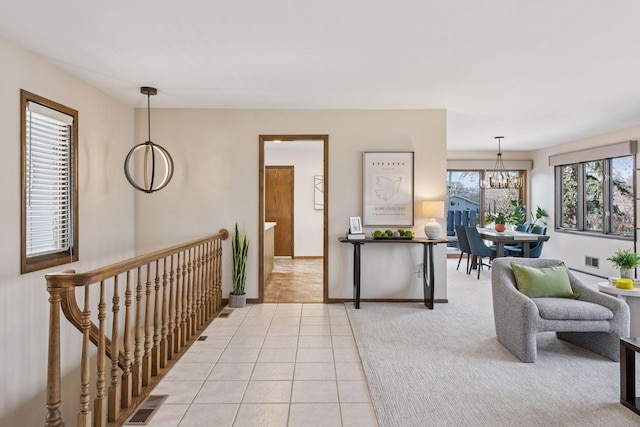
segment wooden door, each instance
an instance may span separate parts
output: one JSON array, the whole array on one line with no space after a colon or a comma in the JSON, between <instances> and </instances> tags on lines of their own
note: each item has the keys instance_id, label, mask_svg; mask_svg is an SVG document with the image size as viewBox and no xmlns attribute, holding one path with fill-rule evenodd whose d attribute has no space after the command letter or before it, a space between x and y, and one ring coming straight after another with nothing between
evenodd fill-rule
<instances>
[{"instance_id":1,"label":"wooden door","mask_svg":"<svg viewBox=\"0 0 640 427\"><path fill-rule=\"evenodd\" d=\"M275 222L276 224L274 235L274 256L294 256L293 246L294 202L294 166L265 166L265 222Z\"/></svg>"}]
</instances>

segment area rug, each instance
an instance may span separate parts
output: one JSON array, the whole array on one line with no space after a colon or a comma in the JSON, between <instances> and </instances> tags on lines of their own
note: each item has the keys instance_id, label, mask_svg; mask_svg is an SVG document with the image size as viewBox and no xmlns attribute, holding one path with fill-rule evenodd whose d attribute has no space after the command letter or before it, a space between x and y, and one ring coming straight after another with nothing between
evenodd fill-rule
<instances>
[{"instance_id":1,"label":"area rug","mask_svg":"<svg viewBox=\"0 0 640 427\"><path fill-rule=\"evenodd\" d=\"M372 400L380 427L436 426L640 426L640 417L619 403L619 364L571 344L556 339L553 333L538 334L538 361L532 364L522 363L497 341L494 328L489 274L485 271L481 280L456 270L449 260L448 283L448 303L435 305L434 310L429 310L421 303L381 303L363 302L357 311L348 303L347 310L370 390Z\"/></svg>"}]
</instances>

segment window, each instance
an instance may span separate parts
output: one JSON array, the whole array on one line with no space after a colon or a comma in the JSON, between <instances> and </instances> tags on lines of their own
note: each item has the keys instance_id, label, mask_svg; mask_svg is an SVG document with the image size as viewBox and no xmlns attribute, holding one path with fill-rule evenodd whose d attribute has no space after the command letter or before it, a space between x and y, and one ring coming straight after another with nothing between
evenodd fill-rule
<instances>
[{"instance_id":1,"label":"window","mask_svg":"<svg viewBox=\"0 0 640 427\"><path fill-rule=\"evenodd\" d=\"M78 113L74 110L23 90L21 94L21 152L22 180L21 272L25 273L72 262L78 260L77 157Z\"/></svg>"},{"instance_id":2,"label":"window","mask_svg":"<svg viewBox=\"0 0 640 427\"><path fill-rule=\"evenodd\" d=\"M449 202L448 211L472 211L477 213L477 221L480 226L484 223L484 217L486 213L505 212L510 212L514 210L511 201L515 199L524 199L524 187L517 189L510 188L504 189L493 189L489 188L482 191L480 187L480 182L484 177L484 171L472 170L448 170L447 175L448 201ZM519 178L525 181L525 171L508 171L510 178Z\"/></svg>"},{"instance_id":3,"label":"window","mask_svg":"<svg viewBox=\"0 0 640 427\"><path fill-rule=\"evenodd\" d=\"M626 239L632 239L634 232L635 224L634 201L635 197L634 182L634 172L635 168L633 155L580 162L556 166L556 222L558 231L581 232L615 236Z\"/></svg>"}]
</instances>

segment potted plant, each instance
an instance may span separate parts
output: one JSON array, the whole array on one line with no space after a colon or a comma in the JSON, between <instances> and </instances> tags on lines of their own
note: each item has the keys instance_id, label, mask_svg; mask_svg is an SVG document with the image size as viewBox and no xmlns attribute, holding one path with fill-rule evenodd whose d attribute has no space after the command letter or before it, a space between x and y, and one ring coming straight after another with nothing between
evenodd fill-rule
<instances>
[{"instance_id":1,"label":"potted plant","mask_svg":"<svg viewBox=\"0 0 640 427\"><path fill-rule=\"evenodd\" d=\"M619 248L611 257L607 258L614 266L620 269L620 276L623 278L632 278L632 274L631 270L637 267L640 263L640 257L634 252L628 249L623 250Z\"/></svg>"},{"instance_id":2,"label":"potted plant","mask_svg":"<svg viewBox=\"0 0 640 427\"><path fill-rule=\"evenodd\" d=\"M229 307L236 308L244 307L246 303L245 285L246 277L246 266L249 243L246 235L241 237L238 229L238 225L236 222L234 235L232 239L232 248L233 268L232 272L233 280L233 288L229 298Z\"/></svg>"},{"instance_id":3,"label":"potted plant","mask_svg":"<svg viewBox=\"0 0 640 427\"><path fill-rule=\"evenodd\" d=\"M485 222L491 222L495 223L495 227L494 227L497 232L503 232L506 228L505 224L512 223L512 217L509 215L502 212L494 214L485 214Z\"/></svg>"},{"instance_id":4,"label":"potted plant","mask_svg":"<svg viewBox=\"0 0 640 427\"><path fill-rule=\"evenodd\" d=\"M513 224L518 225L526 225L528 230L532 230L530 229L539 222L545 226L548 224L542 219L549 217L547 211L539 206L536 207L536 211L531 213L531 220L529 223L527 220L527 206L520 204L522 203L521 199L512 199L511 204L514 210L511 216L513 220Z\"/></svg>"}]
</instances>

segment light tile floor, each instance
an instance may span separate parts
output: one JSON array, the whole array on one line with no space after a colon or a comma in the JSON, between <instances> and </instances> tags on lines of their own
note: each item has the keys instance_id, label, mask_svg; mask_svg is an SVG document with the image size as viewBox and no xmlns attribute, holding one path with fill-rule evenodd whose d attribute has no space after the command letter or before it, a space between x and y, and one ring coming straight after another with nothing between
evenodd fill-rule
<instances>
[{"instance_id":1,"label":"light tile floor","mask_svg":"<svg viewBox=\"0 0 640 427\"><path fill-rule=\"evenodd\" d=\"M165 394L169 396L147 425L156 427L225 426L314 426L377 427L377 423L366 381L344 305L340 304L296 304L252 304L242 309L234 309L228 318L216 318L202 334L207 336L206 341L196 341L182 358L158 385L152 394Z\"/></svg>"}]
</instances>

